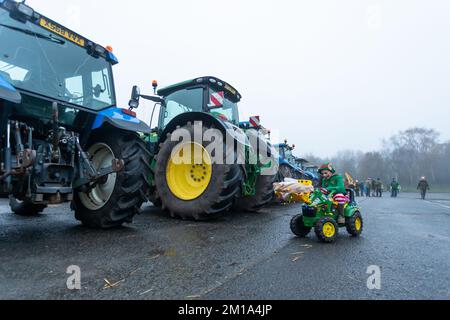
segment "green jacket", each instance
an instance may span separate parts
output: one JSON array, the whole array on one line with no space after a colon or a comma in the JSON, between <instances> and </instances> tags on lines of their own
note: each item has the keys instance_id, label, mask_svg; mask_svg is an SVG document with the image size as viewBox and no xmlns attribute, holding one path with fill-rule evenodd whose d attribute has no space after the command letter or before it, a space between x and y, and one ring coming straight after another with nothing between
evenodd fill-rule
<instances>
[{"instance_id":1,"label":"green jacket","mask_svg":"<svg viewBox=\"0 0 450 320\"><path fill-rule=\"evenodd\" d=\"M322 188L323 188L329 191L330 193L333 192L337 194L341 194L339 193L345 194L346 190L343 178L341 175L335 174L334 175L329 178L331 179L323 179L322 182Z\"/></svg>"},{"instance_id":2,"label":"green jacket","mask_svg":"<svg viewBox=\"0 0 450 320\"><path fill-rule=\"evenodd\" d=\"M397 192L400 188L400 184L397 182L392 182L391 185L392 190L397 190Z\"/></svg>"}]
</instances>

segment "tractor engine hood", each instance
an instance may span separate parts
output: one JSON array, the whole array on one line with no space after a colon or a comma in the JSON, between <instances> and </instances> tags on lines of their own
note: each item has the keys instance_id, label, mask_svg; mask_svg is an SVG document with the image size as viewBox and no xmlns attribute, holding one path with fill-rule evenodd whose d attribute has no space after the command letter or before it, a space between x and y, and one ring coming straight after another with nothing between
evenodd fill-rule
<instances>
[{"instance_id":1,"label":"tractor engine hood","mask_svg":"<svg viewBox=\"0 0 450 320\"><path fill-rule=\"evenodd\" d=\"M0 99L2 99L13 103L20 104L22 100L21 94L8 82L4 79L0 73Z\"/></svg>"}]
</instances>

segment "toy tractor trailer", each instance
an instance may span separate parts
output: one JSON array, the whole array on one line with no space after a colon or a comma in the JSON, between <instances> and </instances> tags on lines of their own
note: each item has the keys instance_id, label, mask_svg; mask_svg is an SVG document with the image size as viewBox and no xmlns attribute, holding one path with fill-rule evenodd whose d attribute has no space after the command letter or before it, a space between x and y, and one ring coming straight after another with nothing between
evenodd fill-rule
<instances>
[{"instance_id":1,"label":"toy tractor trailer","mask_svg":"<svg viewBox=\"0 0 450 320\"><path fill-rule=\"evenodd\" d=\"M0 191L9 195L12 212L21 215L36 215L43 211L47 205L71 202L77 219L88 226L104 228L114 227L131 221L146 198L147 178L150 173L148 152L137 132L150 133L149 127L137 119L131 110L117 108L112 68L118 62L111 49L103 47L38 13L25 4L9 0L0 0Z\"/></svg>"}]
</instances>

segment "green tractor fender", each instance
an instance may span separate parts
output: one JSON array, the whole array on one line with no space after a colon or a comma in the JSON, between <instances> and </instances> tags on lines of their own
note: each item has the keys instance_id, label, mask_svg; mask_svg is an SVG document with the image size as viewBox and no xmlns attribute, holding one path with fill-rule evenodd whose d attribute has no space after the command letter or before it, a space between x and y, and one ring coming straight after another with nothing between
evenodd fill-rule
<instances>
[{"instance_id":1,"label":"green tractor fender","mask_svg":"<svg viewBox=\"0 0 450 320\"><path fill-rule=\"evenodd\" d=\"M179 115L172 120L166 127L163 131L160 138L160 143L162 143L166 140L168 135L173 132L178 128L183 126L190 122L190 123L201 122L204 126L211 127L215 128L221 131L224 135L224 137L229 136L239 143L244 146L251 147L248 138L243 130L229 122L219 119L208 113L202 112L190 112Z\"/></svg>"},{"instance_id":2,"label":"green tractor fender","mask_svg":"<svg viewBox=\"0 0 450 320\"><path fill-rule=\"evenodd\" d=\"M360 209L356 206L352 204L349 204L345 209L345 210L344 214L346 218L354 217L355 213L360 212Z\"/></svg>"},{"instance_id":3,"label":"green tractor fender","mask_svg":"<svg viewBox=\"0 0 450 320\"><path fill-rule=\"evenodd\" d=\"M257 158L253 158L252 160L254 164L259 166L262 174L267 175L271 175L275 176L278 172L279 168L279 157L278 152L275 148L261 131L255 128L251 128L244 131L250 141L251 147L251 152L253 152L253 156L257 156Z\"/></svg>"}]
</instances>

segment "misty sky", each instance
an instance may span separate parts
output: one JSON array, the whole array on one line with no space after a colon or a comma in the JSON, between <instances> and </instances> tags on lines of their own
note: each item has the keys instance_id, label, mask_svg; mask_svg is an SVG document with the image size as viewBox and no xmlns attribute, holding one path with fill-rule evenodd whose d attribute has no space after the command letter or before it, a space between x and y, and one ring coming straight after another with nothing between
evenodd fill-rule
<instances>
[{"instance_id":1,"label":"misty sky","mask_svg":"<svg viewBox=\"0 0 450 320\"><path fill-rule=\"evenodd\" d=\"M112 46L121 63L114 68L119 105L126 108L132 85L139 84L143 92L152 94L151 81L156 78L162 86L205 75L217 76L232 84L242 93L241 121L252 115L260 115L265 126L277 132L279 140L286 138L297 145L297 155L312 153L321 156L330 156L339 150L354 149L369 151L379 148L381 139L413 126L424 126L436 129L442 133L442 140L450 140L450 1L424 0L309 0L247 1L181 0L148 1L74 0L27 0L35 9L100 44ZM143 102L138 115L147 122L150 118L152 104Z\"/></svg>"}]
</instances>

